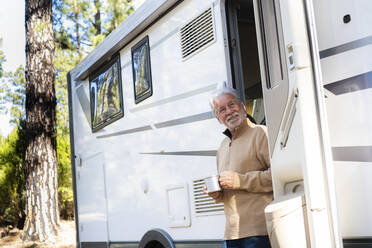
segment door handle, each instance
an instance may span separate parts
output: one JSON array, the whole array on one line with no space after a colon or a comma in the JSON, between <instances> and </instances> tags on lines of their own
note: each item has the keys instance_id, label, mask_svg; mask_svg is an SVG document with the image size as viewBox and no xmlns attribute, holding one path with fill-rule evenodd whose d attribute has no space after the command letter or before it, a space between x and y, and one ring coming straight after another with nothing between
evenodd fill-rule
<instances>
[{"instance_id":1,"label":"door handle","mask_svg":"<svg viewBox=\"0 0 372 248\"><path fill-rule=\"evenodd\" d=\"M282 132L282 136L280 142L281 149L285 148L287 143L290 130L293 123L294 117L296 113L296 105L298 98L299 93L298 89L295 89L292 93L292 94L290 98L289 104L283 120Z\"/></svg>"}]
</instances>

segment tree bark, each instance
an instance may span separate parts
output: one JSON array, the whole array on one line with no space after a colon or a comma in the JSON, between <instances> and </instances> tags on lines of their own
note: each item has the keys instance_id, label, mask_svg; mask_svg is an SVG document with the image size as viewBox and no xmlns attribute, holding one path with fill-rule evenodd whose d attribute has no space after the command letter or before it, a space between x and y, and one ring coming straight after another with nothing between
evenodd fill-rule
<instances>
[{"instance_id":1,"label":"tree bark","mask_svg":"<svg viewBox=\"0 0 372 248\"><path fill-rule=\"evenodd\" d=\"M27 144L25 160L26 176L26 220L22 239L38 241L53 241L57 234L57 228L59 224L59 217L57 185L56 127L56 106L54 56L55 48L53 33L52 8L52 0L26 0L25 7L26 49L26 134Z\"/></svg>"},{"instance_id":2,"label":"tree bark","mask_svg":"<svg viewBox=\"0 0 372 248\"><path fill-rule=\"evenodd\" d=\"M75 30L76 34L77 50L80 60L82 58L81 47L81 42L79 30L79 10L77 2L77 0L74 0L73 5L74 3L74 14Z\"/></svg>"},{"instance_id":3,"label":"tree bark","mask_svg":"<svg viewBox=\"0 0 372 248\"><path fill-rule=\"evenodd\" d=\"M96 30L96 35L102 34L101 33L101 5L100 0L94 0L94 4L96 9L96 12L94 16L94 20L95 20L94 24L93 24Z\"/></svg>"}]
</instances>

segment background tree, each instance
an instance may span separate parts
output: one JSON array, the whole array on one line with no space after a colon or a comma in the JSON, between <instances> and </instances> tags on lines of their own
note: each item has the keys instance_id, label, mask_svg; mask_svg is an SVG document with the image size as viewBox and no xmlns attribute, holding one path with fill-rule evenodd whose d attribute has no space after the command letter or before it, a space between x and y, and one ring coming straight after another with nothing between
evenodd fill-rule
<instances>
[{"instance_id":1,"label":"background tree","mask_svg":"<svg viewBox=\"0 0 372 248\"><path fill-rule=\"evenodd\" d=\"M10 224L18 227L19 228L23 228L25 216L24 210L25 198L25 183L23 162L25 150L25 135L24 122L21 122L19 126L13 130L7 138L0 140L0 215L0 224Z\"/></svg>"},{"instance_id":2,"label":"background tree","mask_svg":"<svg viewBox=\"0 0 372 248\"><path fill-rule=\"evenodd\" d=\"M95 12L94 18L94 22L93 25L96 31L95 34L98 35L102 33L101 30L101 4L100 0L94 0Z\"/></svg>"},{"instance_id":3,"label":"background tree","mask_svg":"<svg viewBox=\"0 0 372 248\"><path fill-rule=\"evenodd\" d=\"M6 61L5 54L0 49L0 76L1 80L0 97L0 113L7 114L10 112L11 122L16 124L16 127L6 138L0 137L0 224L17 226L18 228L22 228L24 223L25 215L24 209L25 199L24 159L25 149L25 139L24 104L24 95L25 89L24 70L21 65L14 73L4 71L2 65ZM2 40L0 37L0 48Z\"/></svg>"},{"instance_id":4,"label":"background tree","mask_svg":"<svg viewBox=\"0 0 372 248\"><path fill-rule=\"evenodd\" d=\"M3 67L2 65L6 60L4 53L1 49L0 49L0 79L3 75ZM2 47L2 39L0 36L0 48Z\"/></svg>"},{"instance_id":5,"label":"background tree","mask_svg":"<svg viewBox=\"0 0 372 248\"><path fill-rule=\"evenodd\" d=\"M58 171L58 194L61 218L68 219L73 218L74 214L73 202L72 179L70 153L69 126L68 125L69 118L68 107L68 98L66 76L68 71L75 67L80 58L76 54L75 50L63 49L57 43L56 48L55 69L56 67L56 85L57 107L57 149Z\"/></svg>"},{"instance_id":6,"label":"background tree","mask_svg":"<svg viewBox=\"0 0 372 248\"><path fill-rule=\"evenodd\" d=\"M26 218L23 238L29 240L45 241L55 239L59 222L58 198L57 193L57 167L56 144L56 108L54 55L55 49L52 14L52 4L51 0L27 0L25 6L26 53L26 71L25 75L26 81L26 153L25 158L26 180Z\"/></svg>"},{"instance_id":7,"label":"background tree","mask_svg":"<svg viewBox=\"0 0 372 248\"><path fill-rule=\"evenodd\" d=\"M4 72L2 80L2 91L0 94L0 112L4 114L10 113L10 122L19 126L20 122L25 119L25 83L24 70L23 66L19 66L15 72Z\"/></svg>"},{"instance_id":8,"label":"background tree","mask_svg":"<svg viewBox=\"0 0 372 248\"><path fill-rule=\"evenodd\" d=\"M80 46L80 53L84 56L92 50L118 25L133 11L132 1L84 0L76 0L78 7L74 9L72 0L53 0L53 6L55 53L54 59L55 77L55 98L57 102L55 122L56 127L54 132L48 131L56 140L57 148L58 174L58 204L61 218L73 218L73 201L68 119L68 103L66 74L81 61L82 57L79 57L76 27L79 26ZM53 53L50 48L50 37L41 35L36 39L37 34L33 34L30 44L39 44L41 50L31 50L36 48L29 45L27 52L37 51L46 58L47 62L43 61L43 57L31 59L28 55L27 60L35 63L32 68L29 63L26 68L21 66L13 72L4 71L2 65L6 60L5 56L0 47L0 113L10 113L11 122L15 124L15 128L7 138L0 136L0 224L10 224L22 227L24 222L26 194L25 187L25 152L26 148L25 117L25 90L26 86L25 75L25 70L29 78L38 78L28 85L28 89L32 89L36 95L33 100L28 100L32 111L37 110L41 107L33 105L41 101L45 104L50 104L46 98L54 98L48 93L41 93L44 88L46 80L42 80L42 70L47 71L48 77L54 73L47 64L52 60L48 56ZM44 168L45 155L39 157L31 157L36 161L33 168L28 163L27 168L28 176L40 168ZM28 29L29 33L39 32L46 27L51 28L41 21L35 21L35 25ZM44 120L39 126L46 127L51 124L47 118L34 116L35 122ZM32 180L37 185L33 188L39 190L38 180ZM24 230L33 233L33 229L26 226ZM42 52L45 47L49 48L49 52ZM114 13L115 9L120 9L121 13ZM42 202L35 195L33 199ZM76 9L79 17L75 18ZM29 1L29 5L34 4L33 1ZM43 5L44 1L40 1L39 5ZM30 22L33 17L29 14ZM35 137L38 131L34 130ZM39 11L35 8L35 14Z\"/></svg>"},{"instance_id":9,"label":"background tree","mask_svg":"<svg viewBox=\"0 0 372 248\"><path fill-rule=\"evenodd\" d=\"M56 0L53 4L54 9L54 13L57 17L55 21L55 29L56 33L65 43L69 43L66 47L61 47L64 49L70 49L72 44L76 51L80 60L85 55L84 50L85 50L85 46L89 45L89 39L85 30L89 29L89 21L91 14L89 11L92 7L89 0ZM68 42L65 40L69 40Z\"/></svg>"},{"instance_id":10,"label":"background tree","mask_svg":"<svg viewBox=\"0 0 372 248\"><path fill-rule=\"evenodd\" d=\"M108 22L106 25L106 33L108 34L110 33L122 23L134 10L132 0L108 0L108 4L106 9L108 17Z\"/></svg>"}]
</instances>

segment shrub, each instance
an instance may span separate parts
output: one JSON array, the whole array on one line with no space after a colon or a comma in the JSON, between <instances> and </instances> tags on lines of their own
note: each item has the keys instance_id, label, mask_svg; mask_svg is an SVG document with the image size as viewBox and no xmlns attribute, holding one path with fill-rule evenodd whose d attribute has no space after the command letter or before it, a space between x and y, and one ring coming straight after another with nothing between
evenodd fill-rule
<instances>
[{"instance_id":1,"label":"shrub","mask_svg":"<svg viewBox=\"0 0 372 248\"><path fill-rule=\"evenodd\" d=\"M11 224L19 228L23 227L25 216L24 212L25 202L25 188L24 165L23 161L26 147L25 144L25 135L24 124L22 121L11 133L7 138L0 141L0 214L1 218L0 220L1 224Z\"/></svg>"},{"instance_id":2,"label":"shrub","mask_svg":"<svg viewBox=\"0 0 372 248\"><path fill-rule=\"evenodd\" d=\"M58 185L59 183L58 192L59 204L60 214L61 218L66 219L73 219L74 215L73 195L72 186L72 176L70 154L70 150L69 137L67 133L61 133L57 135L57 148L58 170Z\"/></svg>"}]
</instances>

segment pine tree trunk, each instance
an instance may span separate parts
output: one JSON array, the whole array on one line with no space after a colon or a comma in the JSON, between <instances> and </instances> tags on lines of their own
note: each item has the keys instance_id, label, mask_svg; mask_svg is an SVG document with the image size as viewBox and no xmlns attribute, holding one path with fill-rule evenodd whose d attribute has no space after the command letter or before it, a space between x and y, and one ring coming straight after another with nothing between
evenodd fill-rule
<instances>
[{"instance_id":1,"label":"pine tree trunk","mask_svg":"<svg viewBox=\"0 0 372 248\"><path fill-rule=\"evenodd\" d=\"M55 47L53 33L52 8L52 4L51 0L26 0L25 8L26 46L26 129L27 146L25 160L26 174L26 220L24 229L23 238L29 240L42 241L54 240L57 233L57 228L59 224L59 217L57 183L56 131L56 107L55 84L54 53Z\"/></svg>"},{"instance_id":2,"label":"pine tree trunk","mask_svg":"<svg viewBox=\"0 0 372 248\"><path fill-rule=\"evenodd\" d=\"M96 30L96 35L102 34L101 33L101 13L99 12L101 12L100 8L101 10L101 5L100 0L94 0L94 4L96 9L96 12L94 16L94 24L93 24Z\"/></svg>"}]
</instances>

